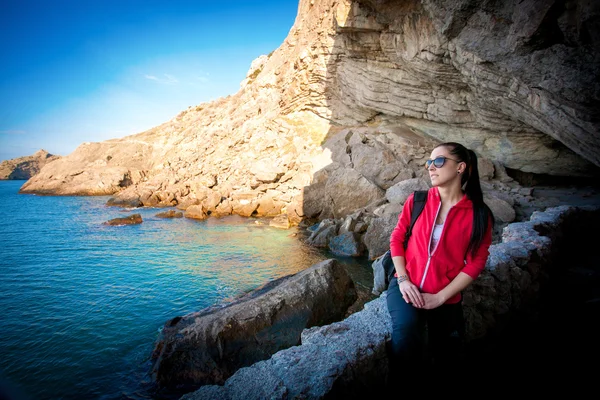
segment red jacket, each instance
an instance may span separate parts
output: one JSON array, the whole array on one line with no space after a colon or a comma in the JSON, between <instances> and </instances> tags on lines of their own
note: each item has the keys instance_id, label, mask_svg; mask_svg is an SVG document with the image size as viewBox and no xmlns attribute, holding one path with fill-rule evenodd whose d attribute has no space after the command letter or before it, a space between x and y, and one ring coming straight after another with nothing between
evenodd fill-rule
<instances>
[{"instance_id":1,"label":"red jacket","mask_svg":"<svg viewBox=\"0 0 600 400\"><path fill-rule=\"evenodd\" d=\"M462 199L449 210L438 245L432 254L430 254L430 243L436 218L441 205L440 195L437 187L429 189L426 205L415 224L405 253L403 246L403 241L407 229L410 224L411 215L414 199L414 194L410 195L404 205L397 224L390 237L391 256L404 256L406 260L406 270L411 282L418 286L422 292L434 294L439 292L453 280L461 271L476 279L484 268L487 260L492 239L492 224L488 223L488 228L481 245L474 256L469 252L464 260L471 234L473 223L473 212L472 203L465 194ZM446 303L458 303L462 297L460 293L449 299Z\"/></svg>"}]
</instances>

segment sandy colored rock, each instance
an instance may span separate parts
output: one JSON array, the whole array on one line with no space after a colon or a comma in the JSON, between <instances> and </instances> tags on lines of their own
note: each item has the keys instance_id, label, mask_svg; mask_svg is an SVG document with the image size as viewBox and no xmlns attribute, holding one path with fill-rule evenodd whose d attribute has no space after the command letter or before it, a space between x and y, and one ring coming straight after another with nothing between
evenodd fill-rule
<instances>
[{"instance_id":1,"label":"sandy colored rock","mask_svg":"<svg viewBox=\"0 0 600 400\"><path fill-rule=\"evenodd\" d=\"M161 218L181 218L183 217L183 213L179 211L171 210L163 212L161 212L156 214L155 216Z\"/></svg>"},{"instance_id":2,"label":"sandy colored rock","mask_svg":"<svg viewBox=\"0 0 600 400\"><path fill-rule=\"evenodd\" d=\"M0 180L27 180L39 172L41 168L47 164L60 158L62 156L53 155L42 149L32 155L3 161L0 164Z\"/></svg>"},{"instance_id":3,"label":"sandy colored rock","mask_svg":"<svg viewBox=\"0 0 600 400\"><path fill-rule=\"evenodd\" d=\"M283 43L270 54L257 56L236 94L185 109L174 118L148 131L99 143L84 143L69 155L47 165L24 185L21 192L66 195L114 195L113 203L173 206L183 209L202 204L207 215L286 214L293 225L305 217L342 218L383 196L386 190L404 180L425 178L423 164L436 142L458 141L473 149L482 160L482 176L487 180L512 181L510 174L599 178L600 166L599 100L600 74L597 18L600 6L598 2L575 1L570 7L549 7L554 3L533 1L480 3L469 1L419 0L377 2L370 0L300 0L297 18ZM261 184L282 194L267 200ZM236 199L236 193L253 193L254 198ZM207 187L215 193L210 199L204 195Z\"/></svg>"}]
</instances>

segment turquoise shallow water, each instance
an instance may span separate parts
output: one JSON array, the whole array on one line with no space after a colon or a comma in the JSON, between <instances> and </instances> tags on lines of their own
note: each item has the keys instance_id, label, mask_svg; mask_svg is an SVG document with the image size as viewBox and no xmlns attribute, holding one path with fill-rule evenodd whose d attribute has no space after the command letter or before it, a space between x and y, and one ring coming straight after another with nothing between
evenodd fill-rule
<instances>
[{"instance_id":1,"label":"turquoise shallow water","mask_svg":"<svg viewBox=\"0 0 600 400\"><path fill-rule=\"evenodd\" d=\"M333 255L303 245L296 229L282 230L259 224L260 220L235 217L197 221L184 218L162 219L154 216L162 209L125 210L104 206L108 197L63 197L22 195L17 192L24 181L0 181L0 309L2 313L2 331L0 338L0 388L17 392L21 397L33 399L140 399L149 397L145 390L149 357L160 329L167 320L224 301L279 277L298 272ZM370 265L365 259L340 258L358 285L369 281ZM133 226L105 226L102 222L134 213L142 214L144 223Z\"/></svg>"}]
</instances>

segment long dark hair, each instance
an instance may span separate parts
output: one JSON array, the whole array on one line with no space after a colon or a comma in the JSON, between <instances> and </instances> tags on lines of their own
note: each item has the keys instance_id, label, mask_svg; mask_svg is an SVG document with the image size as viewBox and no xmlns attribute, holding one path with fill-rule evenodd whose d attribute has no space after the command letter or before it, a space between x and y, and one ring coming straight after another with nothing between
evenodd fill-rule
<instances>
[{"instance_id":1,"label":"long dark hair","mask_svg":"<svg viewBox=\"0 0 600 400\"><path fill-rule=\"evenodd\" d=\"M466 163L466 168L461 177L461 183L467 196L473 204L473 227L467 251L474 255L481 243L488 228L488 224L491 223L493 228L495 222L493 214L491 210L483 200L483 194L480 183L477 158L476 154L471 150L459 143L453 142L446 142L435 147L445 147L449 149L452 156L454 156L458 161Z\"/></svg>"}]
</instances>

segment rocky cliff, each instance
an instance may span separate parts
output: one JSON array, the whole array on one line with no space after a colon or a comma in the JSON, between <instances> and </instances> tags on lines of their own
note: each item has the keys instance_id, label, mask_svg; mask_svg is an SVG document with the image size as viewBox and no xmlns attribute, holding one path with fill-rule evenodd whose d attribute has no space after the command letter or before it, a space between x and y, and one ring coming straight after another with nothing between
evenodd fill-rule
<instances>
[{"instance_id":1,"label":"rocky cliff","mask_svg":"<svg viewBox=\"0 0 600 400\"><path fill-rule=\"evenodd\" d=\"M45 165L60 158L61 156L53 155L42 149L32 155L3 161L0 164L0 180L27 180L38 173Z\"/></svg>"},{"instance_id":2,"label":"rocky cliff","mask_svg":"<svg viewBox=\"0 0 600 400\"><path fill-rule=\"evenodd\" d=\"M514 173L597 178L600 174L600 25L600 3L588 1L521 0L488 2L469 0L300 0L297 18L283 44L270 54L255 59L238 93L215 101L188 108L169 121L146 132L100 143L84 143L69 155L46 166L20 189L25 193L97 195L114 195L109 204L135 206L174 206L191 211L186 215L196 218L229 214L264 216L284 215L292 225L307 217L342 218L363 207L388 201L390 187L413 178L421 181L426 171L421 167L435 143L457 140L479 153L484 178L492 181L486 188L494 188L495 182L507 182Z\"/></svg>"}]
</instances>

